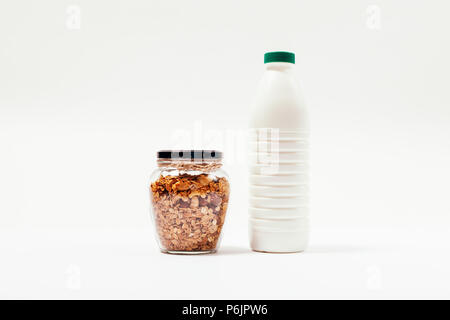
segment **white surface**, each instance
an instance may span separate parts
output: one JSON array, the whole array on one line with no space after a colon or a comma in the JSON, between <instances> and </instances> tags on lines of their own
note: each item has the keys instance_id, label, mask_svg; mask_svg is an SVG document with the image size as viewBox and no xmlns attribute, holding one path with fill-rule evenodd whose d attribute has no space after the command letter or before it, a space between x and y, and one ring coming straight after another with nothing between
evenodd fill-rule
<instances>
[{"instance_id":1,"label":"white surface","mask_svg":"<svg viewBox=\"0 0 450 320\"><path fill-rule=\"evenodd\" d=\"M310 248L307 252L295 254L266 254L250 252L247 246L233 245L231 234L227 233L221 250L216 255L200 256L175 256L159 253L152 235L148 229L119 230L28 230L0 233L0 249L2 253L0 268L0 298L126 298L209 299L360 298L449 298L448 288L450 284L448 273L450 266L448 255L450 248L450 230L400 229L332 230L315 228L312 233Z\"/></svg>"},{"instance_id":2,"label":"white surface","mask_svg":"<svg viewBox=\"0 0 450 320\"><path fill-rule=\"evenodd\" d=\"M275 7L269 0L227 1L193 0L67 1L61 0L17 1L0 1L0 296L53 297L210 297L202 290L212 288L214 297L444 297L449 286L450 180L450 90L449 1L280 0ZM296 53L296 67L311 114L311 251L303 255L275 256L247 254L248 193L245 132L251 100L263 71L263 52L285 49ZM203 257L172 257L159 254L149 226L147 179L155 167L156 149L189 147L223 149L231 184L231 198L223 245L226 250L240 253ZM67 269L76 275L79 265L83 289L74 292L65 288ZM381 268L382 290L368 290L365 283ZM202 284L178 290L180 280ZM77 6L81 14L77 29Z\"/></svg>"}]
</instances>

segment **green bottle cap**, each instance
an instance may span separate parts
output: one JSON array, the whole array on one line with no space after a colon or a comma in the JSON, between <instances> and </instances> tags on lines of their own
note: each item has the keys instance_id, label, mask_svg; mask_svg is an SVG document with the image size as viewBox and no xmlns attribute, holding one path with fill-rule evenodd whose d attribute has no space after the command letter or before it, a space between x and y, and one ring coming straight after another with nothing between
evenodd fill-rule
<instances>
[{"instance_id":1,"label":"green bottle cap","mask_svg":"<svg viewBox=\"0 0 450 320\"><path fill-rule=\"evenodd\" d=\"M264 63L277 62L285 62L295 64L295 54L290 52L282 51L276 51L272 52L268 52L264 54Z\"/></svg>"}]
</instances>

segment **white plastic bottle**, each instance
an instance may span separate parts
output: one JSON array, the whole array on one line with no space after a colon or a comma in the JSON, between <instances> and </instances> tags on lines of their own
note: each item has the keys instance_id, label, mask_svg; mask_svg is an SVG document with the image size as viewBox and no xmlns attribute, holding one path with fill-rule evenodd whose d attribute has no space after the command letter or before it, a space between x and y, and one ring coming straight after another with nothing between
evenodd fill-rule
<instances>
[{"instance_id":1,"label":"white plastic bottle","mask_svg":"<svg viewBox=\"0 0 450 320\"><path fill-rule=\"evenodd\" d=\"M309 229L309 169L308 165L309 125L306 107L302 97L298 83L294 75L295 55L289 52L269 52L264 55L265 70L251 114L250 129L250 180L249 227L250 245L253 250L263 252L298 252L303 251L307 248Z\"/></svg>"}]
</instances>

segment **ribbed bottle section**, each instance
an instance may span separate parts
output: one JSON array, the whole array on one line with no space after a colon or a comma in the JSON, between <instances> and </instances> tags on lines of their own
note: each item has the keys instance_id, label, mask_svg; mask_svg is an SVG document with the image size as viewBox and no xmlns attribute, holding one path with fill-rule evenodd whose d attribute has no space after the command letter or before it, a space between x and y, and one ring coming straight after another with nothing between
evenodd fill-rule
<instances>
[{"instance_id":1,"label":"ribbed bottle section","mask_svg":"<svg viewBox=\"0 0 450 320\"><path fill-rule=\"evenodd\" d=\"M309 224L309 136L308 132L273 129L252 129L250 133L249 153L250 166L249 170L250 174L249 179L250 193L249 206L249 233L253 250L267 252L296 252L305 250L308 242Z\"/></svg>"}]
</instances>

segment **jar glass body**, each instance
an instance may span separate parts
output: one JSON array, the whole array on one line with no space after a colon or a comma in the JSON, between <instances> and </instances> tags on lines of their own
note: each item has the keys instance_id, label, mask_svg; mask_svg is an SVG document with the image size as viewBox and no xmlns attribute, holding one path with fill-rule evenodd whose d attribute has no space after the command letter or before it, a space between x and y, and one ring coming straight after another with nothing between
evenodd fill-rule
<instances>
[{"instance_id":1,"label":"jar glass body","mask_svg":"<svg viewBox=\"0 0 450 320\"><path fill-rule=\"evenodd\" d=\"M162 252L181 254L192 254L211 253L216 251L219 245L228 205L229 195L229 184L227 174L220 168L221 164L216 162L212 166L206 161L196 162L164 161L159 163L159 168L154 171L150 180L150 193L153 222L156 230L157 240Z\"/></svg>"}]
</instances>

